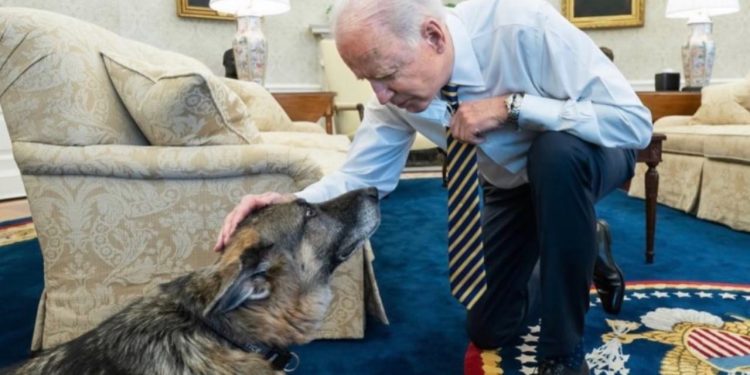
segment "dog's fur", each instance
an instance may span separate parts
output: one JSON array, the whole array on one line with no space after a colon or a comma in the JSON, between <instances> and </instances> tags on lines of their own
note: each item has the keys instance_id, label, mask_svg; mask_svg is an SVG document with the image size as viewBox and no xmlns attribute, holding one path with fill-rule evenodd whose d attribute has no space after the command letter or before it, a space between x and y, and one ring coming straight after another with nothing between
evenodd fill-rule
<instances>
[{"instance_id":1,"label":"dog's fur","mask_svg":"<svg viewBox=\"0 0 750 375\"><path fill-rule=\"evenodd\" d=\"M321 204L309 204L301 200L286 204L273 205L259 211L243 221L216 263L161 285L152 293L137 300L81 337L47 351L10 371L16 374L71 374L78 375L101 374L232 374L275 374L270 363L258 354L242 350L232 343L233 339L282 348L310 341L325 314L332 297L329 284L330 274L374 232L379 222L377 192L371 188L351 192Z\"/></svg>"}]
</instances>

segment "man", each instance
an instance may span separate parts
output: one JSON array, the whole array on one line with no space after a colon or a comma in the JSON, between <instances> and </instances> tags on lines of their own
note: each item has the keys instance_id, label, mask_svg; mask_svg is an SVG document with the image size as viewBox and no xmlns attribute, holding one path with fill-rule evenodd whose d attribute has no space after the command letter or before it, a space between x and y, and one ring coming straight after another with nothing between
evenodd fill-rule
<instances>
[{"instance_id":1,"label":"man","mask_svg":"<svg viewBox=\"0 0 750 375\"><path fill-rule=\"evenodd\" d=\"M226 220L216 246L219 250L239 221L256 208L300 197L315 202L362 186L376 186L383 197L395 188L417 130L442 147L446 147L445 128L459 141L477 146L477 163L484 193L482 224L487 289L468 312L467 329L472 343L481 348L497 348L516 337L531 306L528 284L537 260L541 279L541 329L538 347L541 374L586 374L582 345L584 318L589 305L588 292L596 262L605 299L613 286L624 287L609 253L597 258L595 202L632 176L636 148L645 148L651 139L650 115L619 71L584 33L575 28L544 0L470 0L446 11L438 0L359 0L340 2L335 8L333 31L341 57L358 77L370 81L378 102L368 104L362 124L355 137L346 163L337 171L293 196L270 193L245 197ZM451 115L439 93L447 83L458 84L459 108Z\"/></svg>"}]
</instances>

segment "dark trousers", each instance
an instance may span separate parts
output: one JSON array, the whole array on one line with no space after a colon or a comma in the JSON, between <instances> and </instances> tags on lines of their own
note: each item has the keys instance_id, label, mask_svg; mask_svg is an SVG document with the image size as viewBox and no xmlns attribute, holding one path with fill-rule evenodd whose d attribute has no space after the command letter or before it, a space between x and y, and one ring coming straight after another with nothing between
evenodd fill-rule
<instances>
[{"instance_id":1,"label":"dark trousers","mask_svg":"<svg viewBox=\"0 0 750 375\"><path fill-rule=\"evenodd\" d=\"M535 289L539 293L541 322L538 352L542 357L568 355L582 338L585 315L589 306L589 291L597 251L595 242L596 224L594 203L632 177L636 154L634 150L604 148L584 141L567 133L547 132L537 137L529 150L527 164L529 183L512 189L499 189L484 182L484 203L482 217L488 290L468 314L467 327L470 340L480 348L496 348L508 344L517 337L528 314ZM540 281L536 288L529 288L532 273L538 260Z\"/></svg>"}]
</instances>

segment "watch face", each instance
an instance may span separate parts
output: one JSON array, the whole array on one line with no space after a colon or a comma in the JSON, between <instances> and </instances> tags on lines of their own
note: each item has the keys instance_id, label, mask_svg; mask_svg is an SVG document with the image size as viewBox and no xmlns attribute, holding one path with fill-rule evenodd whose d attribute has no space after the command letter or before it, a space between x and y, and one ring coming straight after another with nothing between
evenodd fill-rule
<instances>
[{"instance_id":1,"label":"watch face","mask_svg":"<svg viewBox=\"0 0 750 375\"><path fill-rule=\"evenodd\" d=\"M505 101L506 103L507 112L506 123L511 124L517 125L519 118L519 109L521 102L522 94L514 93L508 96Z\"/></svg>"}]
</instances>

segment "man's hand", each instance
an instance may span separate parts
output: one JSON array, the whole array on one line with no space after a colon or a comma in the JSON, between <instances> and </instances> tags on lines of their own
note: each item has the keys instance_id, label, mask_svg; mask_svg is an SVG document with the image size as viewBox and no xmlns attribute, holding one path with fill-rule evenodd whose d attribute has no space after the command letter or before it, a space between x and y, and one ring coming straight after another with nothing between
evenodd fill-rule
<instances>
[{"instance_id":1,"label":"man's hand","mask_svg":"<svg viewBox=\"0 0 750 375\"><path fill-rule=\"evenodd\" d=\"M258 195L254 195L250 194L243 197L240 202L227 216L221 229L216 243L214 247L214 251L221 251L225 246L236 229L238 224L246 217L253 212L263 207L274 204L283 203L287 203L295 200L296 196L292 194L282 194L274 192L268 192Z\"/></svg>"},{"instance_id":2,"label":"man's hand","mask_svg":"<svg viewBox=\"0 0 750 375\"><path fill-rule=\"evenodd\" d=\"M450 130L454 138L460 141L471 144L480 144L485 140L482 135L488 131L500 127L507 120L507 111L505 103L505 99L507 95L484 99L461 102L460 106L451 119Z\"/></svg>"}]
</instances>

